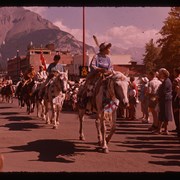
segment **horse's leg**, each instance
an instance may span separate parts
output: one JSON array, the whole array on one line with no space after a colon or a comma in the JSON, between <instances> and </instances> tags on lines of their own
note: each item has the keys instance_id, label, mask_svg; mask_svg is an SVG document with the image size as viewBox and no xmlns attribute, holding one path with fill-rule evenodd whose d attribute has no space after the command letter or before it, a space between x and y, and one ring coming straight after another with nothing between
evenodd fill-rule
<instances>
[{"instance_id":1,"label":"horse's leg","mask_svg":"<svg viewBox=\"0 0 180 180\"><path fill-rule=\"evenodd\" d=\"M13 103L14 97L12 93L11 98L11 103Z\"/></svg>"},{"instance_id":2,"label":"horse's leg","mask_svg":"<svg viewBox=\"0 0 180 180\"><path fill-rule=\"evenodd\" d=\"M41 116L44 120L45 118L44 117L45 113L45 109L44 100L41 100L40 107L41 105Z\"/></svg>"},{"instance_id":3,"label":"horse's leg","mask_svg":"<svg viewBox=\"0 0 180 180\"><path fill-rule=\"evenodd\" d=\"M48 102L46 101L44 101L44 111L45 109L44 113L44 117L43 118L45 119L42 119L46 121L46 124L50 124L49 116L48 109Z\"/></svg>"},{"instance_id":4,"label":"horse's leg","mask_svg":"<svg viewBox=\"0 0 180 180\"><path fill-rule=\"evenodd\" d=\"M36 114L38 118L42 117L40 115L40 111L39 113L40 109L40 104L39 99L36 99L36 106L37 114Z\"/></svg>"},{"instance_id":5,"label":"horse's leg","mask_svg":"<svg viewBox=\"0 0 180 180\"><path fill-rule=\"evenodd\" d=\"M56 120L57 116L57 106L56 108L57 105L56 104L52 104L51 106L52 112L51 121L54 125L53 124L53 129L57 129L57 124Z\"/></svg>"},{"instance_id":6,"label":"horse's leg","mask_svg":"<svg viewBox=\"0 0 180 180\"><path fill-rule=\"evenodd\" d=\"M105 115L101 116L100 121L101 126L102 140L102 149L104 153L108 153L109 152L106 140L106 125L104 117L104 116ZM102 114L104 114L103 112Z\"/></svg>"},{"instance_id":7,"label":"horse's leg","mask_svg":"<svg viewBox=\"0 0 180 180\"><path fill-rule=\"evenodd\" d=\"M85 112L85 109L78 109L79 123L80 123L79 130L79 139L84 141L85 139L85 137L83 131L83 124Z\"/></svg>"},{"instance_id":8,"label":"horse's leg","mask_svg":"<svg viewBox=\"0 0 180 180\"><path fill-rule=\"evenodd\" d=\"M106 142L108 143L112 137L115 132L116 128L116 111L114 111L113 110L112 115L110 119L110 124L111 122L110 129L108 136L106 138Z\"/></svg>"},{"instance_id":9,"label":"horse's leg","mask_svg":"<svg viewBox=\"0 0 180 180\"><path fill-rule=\"evenodd\" d=\"M98 145L101 146L102 144L102 135L100 125L100 116L98 113L95 121L95 123L97 131L98 141Z\"/></svg>"},{"instance_id":10,"label":"horse's leg","mask_svg":"<svg viewBox=\"0 0 180 180\"><path fill-rule=\"evenodd\" d=\"M56 129L58 128L59 122L60 109L59 105L56 105L56 107L54 107L54 112L55 110L54 115L54 124L53 128Z\"/></svg>"},{"instance_id":11,"label":"horse's leg","mask_svg":"<svg viewBox=\"0 0 180 180\"><path fill-rule=\"evenodd\" d=\"M20 100L21 108L25 106L25 101L22 94L20 96Z\"/></svg>"},{"instance_id":12,"label":"horse's leg","mask_svg":"<svg viewBox=\"0 0 180 180\"><path fill-rule=\"evenodd\" d=\"M30 104L29 99L26 99L25 102L27 108L26 109L27 114L30 114ZM26 96L26 98L27 98L27 97Z\"/></svg>"},{"instance_id":13,"label":"horse's leg","mask_svg":"<svg viewBox=\"0 0 180 180\"><path fill-rule=\"evenodd\" d=\"M30 112L33 113L34 111L35 104L35 100L34 97L31 96L30 99Z\"/></svg>"},{"instance_id":14,"label":"horse's leg","mask_svg":"<svg viewBox=\"0 0 180 180\"><path fill-rule=\"evenodd\" d=\"M60 118L59 120L60 116L60 112L62 108L58 106L56 110L57 111L56 116L56 124L59 125L59 124Z\"/></svg>"}]
</instances>

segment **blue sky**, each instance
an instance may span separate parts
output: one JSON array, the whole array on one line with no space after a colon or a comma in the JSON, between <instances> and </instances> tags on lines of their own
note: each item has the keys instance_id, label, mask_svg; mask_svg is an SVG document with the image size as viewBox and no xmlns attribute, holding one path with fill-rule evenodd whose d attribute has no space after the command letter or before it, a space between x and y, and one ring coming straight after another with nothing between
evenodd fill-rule
<instances>
[{"instance_id":1,"label":"blue sky","mask_svg":"<svg viewBox=\"0 0 180 180\"><path fill-rule=\"evenodd\" d=\"M159 32L163 25L163 23L168 16L168 12L170 11L170 7L85 7L85 36L86 34L85 42L95 47L95 44L92 36L96 35L100 43L105 41L110 42L115 46L127 49L127 48L132 47L144 47L147 42L152 38L156 40L160 36ZM25 7L25 8L35 12L42 16L42 17L49 20L60 28L60 29L68 32L75 36L75 38L82 41L83 35L83 7L37 7L33 7Z\"/></svg>"}]
</instances>

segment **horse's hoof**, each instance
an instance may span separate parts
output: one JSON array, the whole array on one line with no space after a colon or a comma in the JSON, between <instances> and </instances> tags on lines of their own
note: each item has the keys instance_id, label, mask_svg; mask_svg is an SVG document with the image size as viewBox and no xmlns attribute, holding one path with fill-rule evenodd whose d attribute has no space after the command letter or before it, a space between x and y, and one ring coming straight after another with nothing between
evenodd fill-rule
<instances>
[{"instance_id":1,"label":"horse's hoof","mask_svg":"<svg viewBox=\"0 0 180 180\"><path fill-rule=\"evenodd\" d=\"M57 126L53 126L53 129L58 129L58 127Z\"/></svg>"},{"instance_id":2,"label":"horse's hoof","mask_svg":"<svg viewBox=\"0 0 180 180\"><path fill-rule=\"evenodd\" d=\"M102 141L98 141L98 146L102 146Z\"/></svg>"},{"instance_id":3,"label":"horse's hoof","mask_svg":"<svg viewBox=\"0 0 180 180\"><path fill-rule=\"evenodd\" d=\"M85 138L81 136L80 135L79 140L85 141Z\"/></svg>"},{"instance_id":4,"label":"horse's hoof","mask_svg":"<svg viewBox=\"0 0 180 180\"><path fill-rule=\"evenodd\" d=\"M102 151L104 153L109 153L109 152L108 148L103 148Z\"/></svg>"}]
</instances>

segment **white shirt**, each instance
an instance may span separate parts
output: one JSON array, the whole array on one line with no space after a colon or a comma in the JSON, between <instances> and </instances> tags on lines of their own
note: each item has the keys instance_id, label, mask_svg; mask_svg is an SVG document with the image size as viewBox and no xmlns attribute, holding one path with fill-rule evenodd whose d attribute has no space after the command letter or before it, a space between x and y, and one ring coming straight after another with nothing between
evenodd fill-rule
<instances>
[{"instance_id":1,"label":"white shirt","mask_svg":"<svg viewBox=\"0 0 180 180\"><path fill-rule=\"evenodd\" d=\"M42 81L46 79L47 77L46 71L40 71L42 72L38 71L36 75L37 82L38 81Z\"/></svg>"},{"instance_id":2,"label":"white shirt","mask_svg":"<svg viewBox=\"0 0 180 180\"><path fill-rule=\"evenodd\" d=\"M151 94L155 94L153 95L157 94L157 91L159 87L162 83L158 78L154 77L150 82L149 80L148 93Z\"/></svg>"}]
</instances>

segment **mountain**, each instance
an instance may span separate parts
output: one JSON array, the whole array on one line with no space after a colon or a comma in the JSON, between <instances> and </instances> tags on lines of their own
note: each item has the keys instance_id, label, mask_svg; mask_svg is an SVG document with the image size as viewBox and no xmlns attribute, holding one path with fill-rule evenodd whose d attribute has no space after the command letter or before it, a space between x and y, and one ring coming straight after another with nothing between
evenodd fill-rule
<instances>
[{"instance_id":1,"label":"mountain","mask_svg":"<svg viewBox=\"0 0 180 180\"><path fill-rule=\"evenodd\" d=\"M62 31L58 27L54 25L49 21L43 18L39 15L35 13L25 9L22 7L1 7L0 10L0 66L0 70L5 69L7 65L7 58L11 58L17 55L16 54L17 50L19 50L19 55L26 55L27 51L27 46L32 42L34 47L45 47L47 44L52 43L54 44L56 49L61 51L67 50L74 54L78 53L82 53L83 47L83 43L79 41L73 36L67 32ZM94 52L94 48L86 44L86 49L90 52Z\"/></svg>"},{"instance_id":2,"label":"mountain","mask_svg":"<svg viewBox=\"0 0 180 180\"><path fill-rule=\"evenodd\" d=\"M19 50L19 55L26 55L27 51L27 47L32 42L34 47L44 47L48 44L53 43L57 50L65 51L69 51L73 54L77 54L82 53L83 49L83 42L77 40L74 36L67 32L61 30L56 26L48 20L44 19L39 15L29 10L27 10L22 7L0 7L0 66L0 71L6 69L7 65L7 59L12 58L17 55L17 50ZM127 49L123 49L112 45L111 52L113 54L130 54L133 60L137 61L140 64L142 64L142 55L144 52L144 48L139 48L135 47ZM86 49L90 53L98 52L98 47L95 48L86 44Z\"/></svg>"},{"instance_id":3,"label":"mountain","mask_svg":"<svg viewBox=\"0 0 180 180\"><path fill-rule=\"evenodd\" d=\"M111 50L111 54L130 54L132 58L133 61L137 61L138 64L143 64L143 60L141 59L143 59L143 55L145 51L145 50L146 49L137 47L133 47L126 49L121 48L114 46L113 46Z\"/></svg>"}]
</instances>

